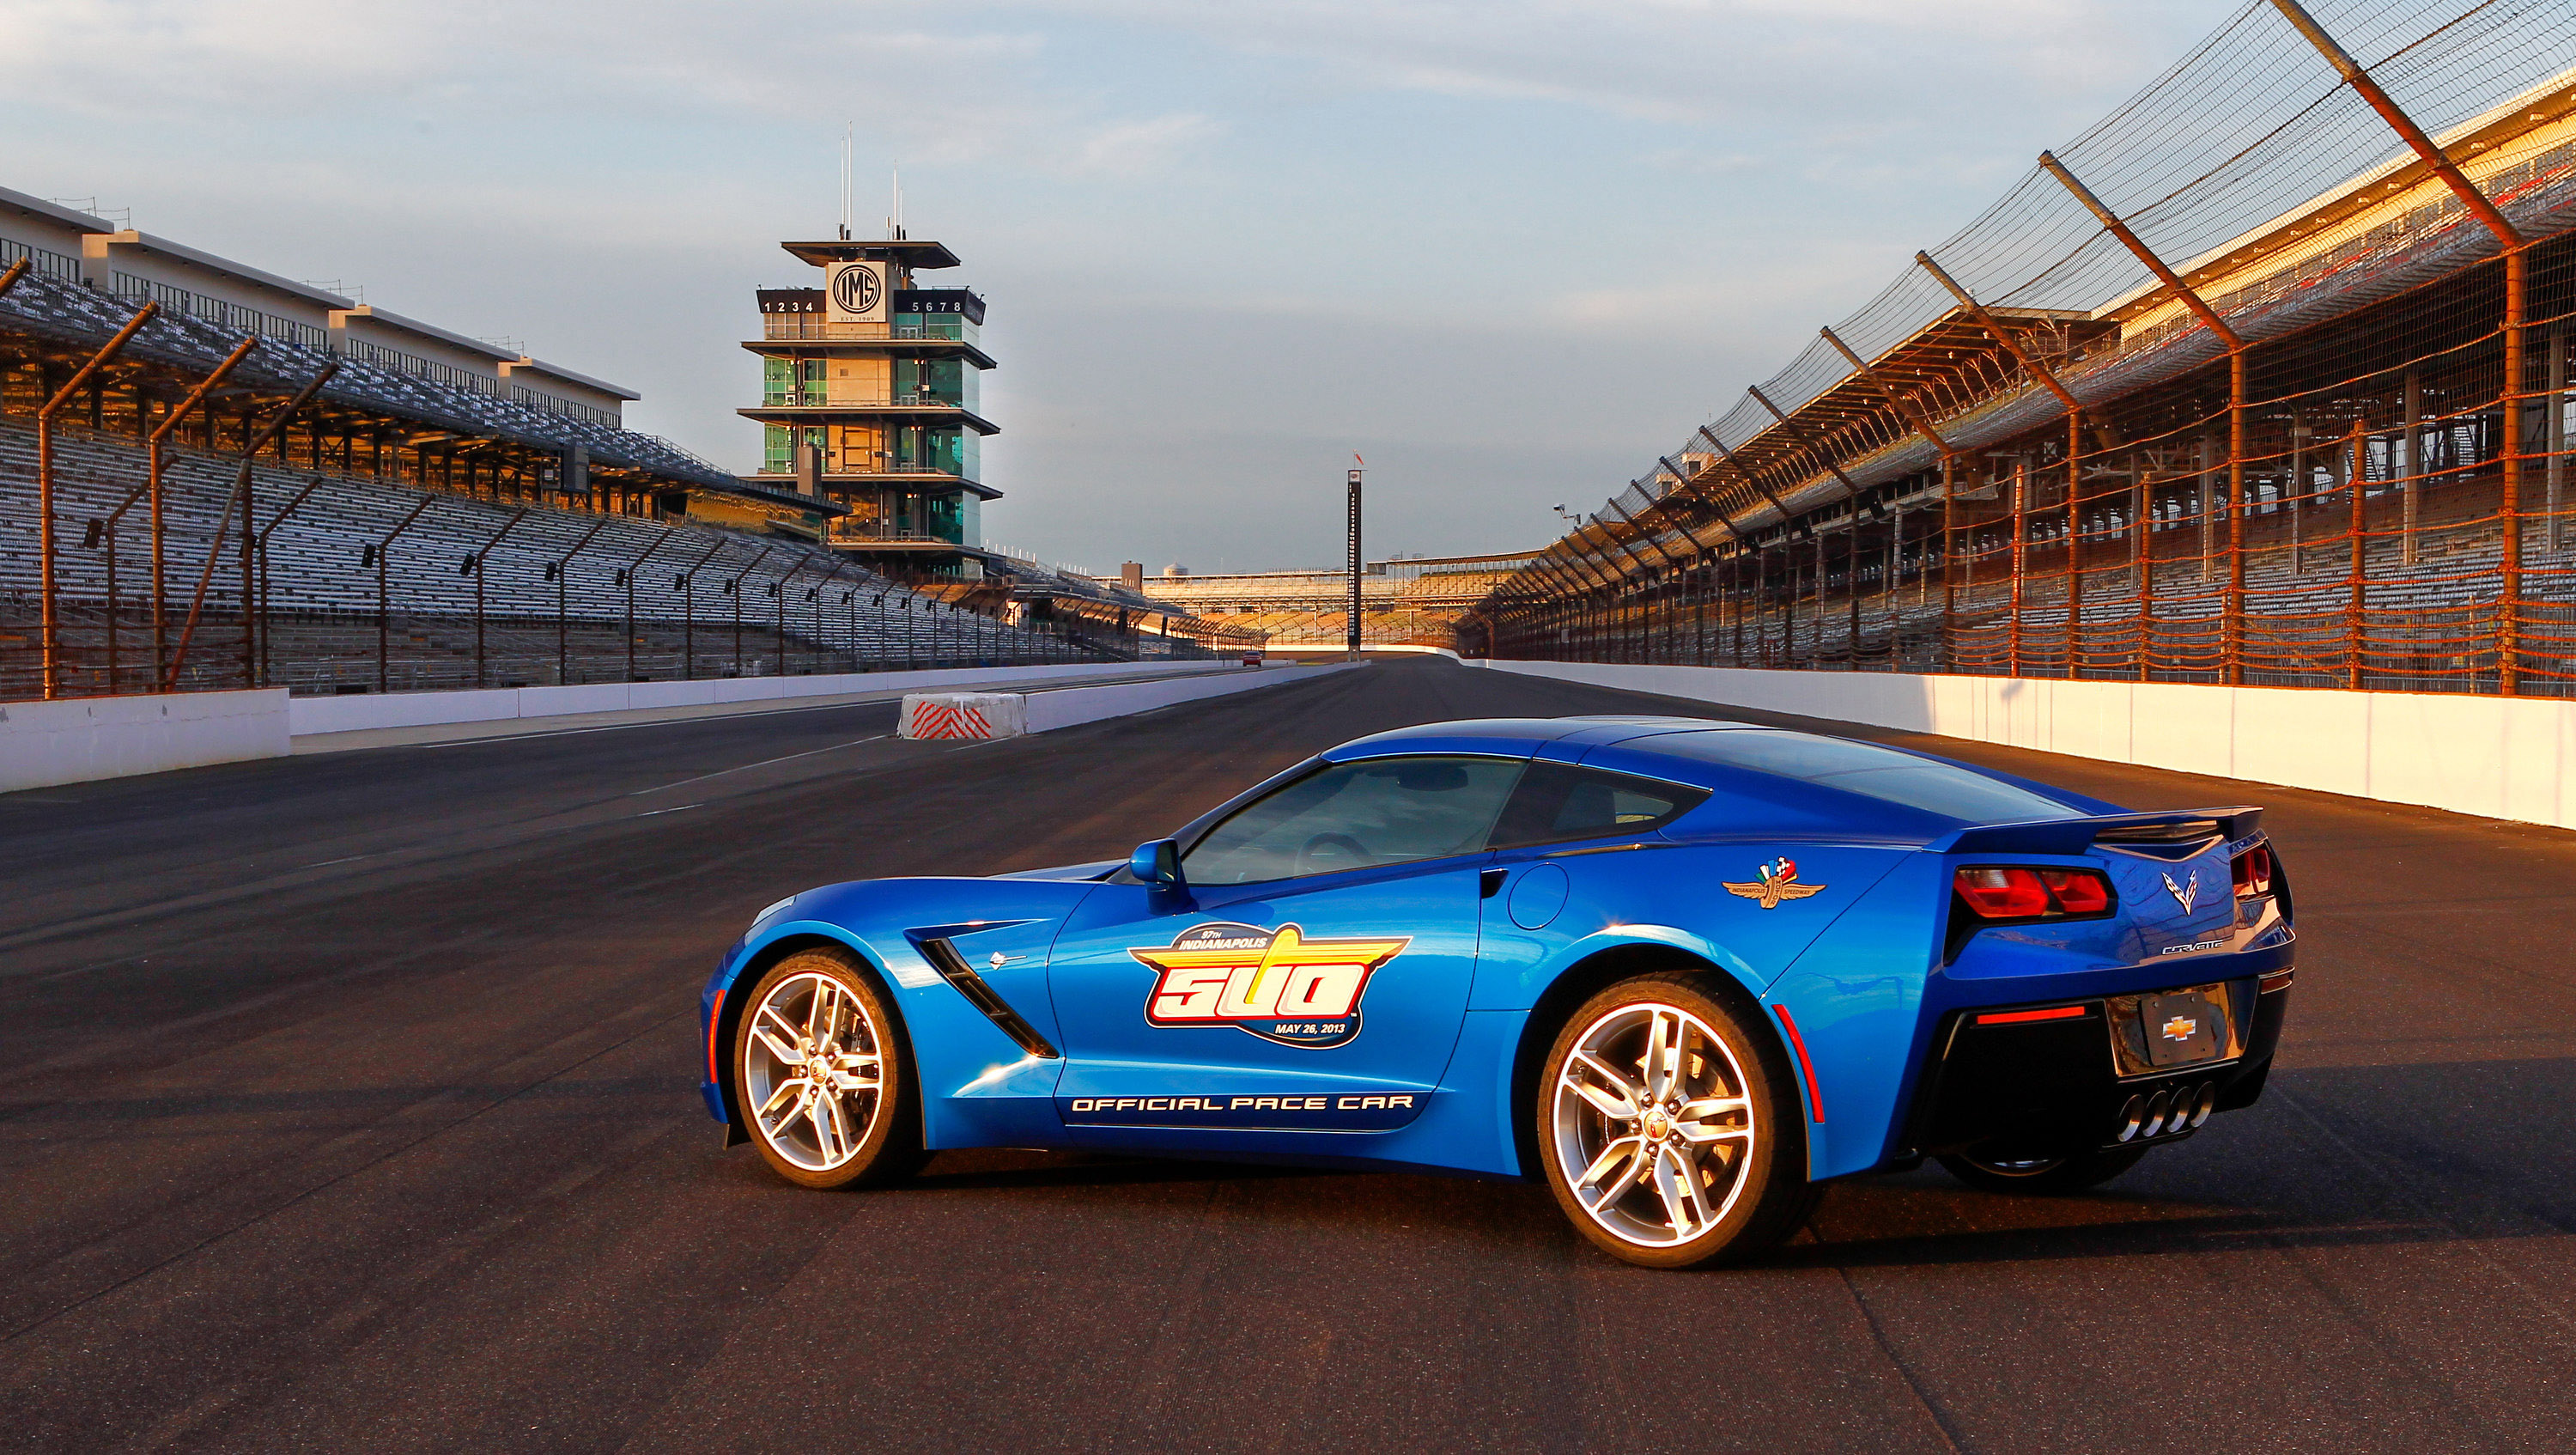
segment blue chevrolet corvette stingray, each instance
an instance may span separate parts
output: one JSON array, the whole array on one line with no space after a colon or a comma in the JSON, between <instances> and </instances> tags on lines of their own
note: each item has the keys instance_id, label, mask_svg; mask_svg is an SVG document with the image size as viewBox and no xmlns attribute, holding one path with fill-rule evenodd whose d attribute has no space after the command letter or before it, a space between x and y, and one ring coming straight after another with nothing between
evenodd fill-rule
<instances>
[{"instance_id":1,"label":"blue chevrolet corvette stingray","mask_svg":"<svg viewBox=\"0 0 2576 1455\"><path fill-rule=\"evenodd\" d=\"M707 1108L785 1179L814 1188L898 1178L936 1149L1011 1146L1440 1169L1543 1180L1580 1233L1618 1258L1668 1268L1745 1255L1793 1232L1827 1179L1939 1161L1973 1186L2040 1193L2094 1186L2260 1095L2283 1023L2295 952L2289 888L2252 807L2137 813L2034 782L1888 746L1687 717L1458 721L1377 734L1328 750L1117 861L980 878L883 879L818 887L771 905L724 957L702 998Z\"/></svg>"}]
</instances>

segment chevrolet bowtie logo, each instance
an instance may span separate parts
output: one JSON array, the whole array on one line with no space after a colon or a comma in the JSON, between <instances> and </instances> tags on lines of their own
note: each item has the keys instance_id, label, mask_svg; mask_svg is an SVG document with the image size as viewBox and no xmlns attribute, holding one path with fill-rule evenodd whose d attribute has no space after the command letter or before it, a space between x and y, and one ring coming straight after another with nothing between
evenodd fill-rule
<instances>
[{"instance_id":1,"label":"chevrolet bowtie logo","mask_svg":"<svg viewBox=\"0 0 2576 1455\"><path fill-rule=\"evenodd\" d=\"M2161 1028L2163 1036L2167 1039L2178 1041L2188 1041L2198 1030L2196 1019L2178 1016L2169 1019Z\"/></svg>"},{"instance_id":2,"label":"chevrolet bowtie logo","mask_svg":"<svg viewBox=\"0 0 2576 1455\"><path fill-rule=\"evenodd\" d=\"M1798 869L1794 861L1784 856L1760 866L1761 877L1758 881L1742 882L1722 881L1722 886L1732 894L1757 901L1761 909L1770 910L1785 901L1802 899L1821 892L1828 886L1797 882Z\"/></svg>"}]
</instances>

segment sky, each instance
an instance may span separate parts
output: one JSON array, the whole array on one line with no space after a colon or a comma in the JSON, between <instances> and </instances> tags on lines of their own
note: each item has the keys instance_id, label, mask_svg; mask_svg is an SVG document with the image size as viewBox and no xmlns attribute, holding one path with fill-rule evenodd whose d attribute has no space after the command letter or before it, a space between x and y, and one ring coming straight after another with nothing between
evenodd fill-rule
<instances>
[{"instance_id":1,"label":"sky","mask_svg":"<svg viewBox=\"0 0 2576 1455\"><path fill-rule=\"evenodd\" d=\"M855 128L858 235L879 235L900 165L909 235L945 241L965 266L931 278L987 298L985 412L1004 432L984 444L985 539L1041 559L1104 572L1129 559L1205 572L1338 564L1344 469L1366 459L1370 557L1526 550L1560 534L1556 504L1586 512L1983 208L2032 163L2153 77L2235 8L2232 0L1232 0L885 1L522 0L0 0L0 185L130 215L134 226L286 275L362 289L368 301L639 390L626 420L737 471L757 465L759 429L733 412L758 398L754 288L817 283L777 242L829 235L838 220L841 137Z\"/></svg>"}]
</instances>

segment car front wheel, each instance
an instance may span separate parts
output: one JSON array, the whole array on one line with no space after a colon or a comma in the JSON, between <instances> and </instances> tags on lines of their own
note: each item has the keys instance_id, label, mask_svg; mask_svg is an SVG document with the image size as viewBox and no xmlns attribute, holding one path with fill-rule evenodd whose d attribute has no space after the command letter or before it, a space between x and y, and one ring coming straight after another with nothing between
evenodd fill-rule
<instances>
[{"instance_id":1,"label":"car front wheel","mask_svg":"<svg viewBox=\"0 0 2576 1455\"><path fill-rule=\"evenodd\" d=\"M1620 982L1595 995L1576 1012L1553 1043L1538 1089L1536 1126L1545 1179L1575 1228L1610 1254L1643 1267L1676 1268L1747 1256L1789 1236L1813 1208L1816 1193L1805 1177L1804 1114L1777 1046L1684 974L1653 974Z\"/></svg>"},{"instance_id":2,"label":"car front wheel","mask_svg":"<svg viewBox=\"0 0 2576 1455\"><path fill-rule=\"evenodd\" d=\"M793 954L770 969L753 987L733 1037L737 1097L742 1120L761 1156L776 1173L804 1187L823 1188L891 1180L916 1170L922 1160L919 1114L891 1009L871 978L849 955L818 948Z\"/></svg>"}]
</instances>

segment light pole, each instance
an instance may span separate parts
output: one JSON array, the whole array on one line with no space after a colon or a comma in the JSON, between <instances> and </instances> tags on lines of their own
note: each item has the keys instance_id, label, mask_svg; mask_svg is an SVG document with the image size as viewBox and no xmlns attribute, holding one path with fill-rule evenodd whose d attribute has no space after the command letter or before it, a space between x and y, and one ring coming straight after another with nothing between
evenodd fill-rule
<instances>
[{"instance_id":1,"label":"light pole","mask_svg":"<svg viewBox=\"0 0 2576 1455\"><path fill-rule=\"evenodd\" d=\"M1358 661L1361 657L1363 469L1353 468L1347 471L1347 542L1348 596L1346 642L1349 660Z\"/></svg>"}]
</instances>

